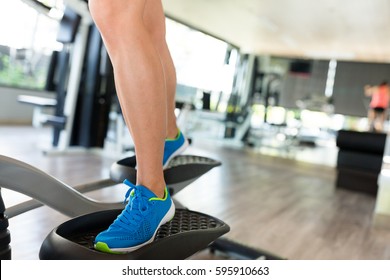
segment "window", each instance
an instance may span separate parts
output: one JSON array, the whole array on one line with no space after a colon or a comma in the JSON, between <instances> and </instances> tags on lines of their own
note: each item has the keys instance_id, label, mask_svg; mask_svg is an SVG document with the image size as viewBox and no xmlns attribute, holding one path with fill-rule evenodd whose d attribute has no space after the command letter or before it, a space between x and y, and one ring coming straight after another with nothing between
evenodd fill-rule
<instances>
[{"instance_id":1,"label":"window","mask_svg":"<svg viewBox=\"0 0 390 280\"><path fill-rule=\"evenodd\" d=\"M59 19L62 15L57 8L61 7L63 1L39 1L48 6L48 9L43 8L37 9L19 0L3 0L0 4L0 26L3 26L0 36L0 85L36 89L44 89L48 67L53 50L60 50L63 46L56 41L56 38Z\"/></svg>"},{"instance_id":2,"label":"window","mask_svg":"<svg viewBox=\"0 0 390 280\"><path fill-rule=\"evenodd\" d=\"M0 5L0 26L7 26L0 34L0 86L7 86L28 88L41 90L45 88L46 78L51 55L54 50L61 50L63 45L56 41L59 20L62 18L63 0L1 0ZM229 45L225 42L190 28L173 20L167 19L167 40L176 66L178 83L184 85L207 91L230 93L233 81L235 66L234 55L230 56L229 64L225 62Z\"/></svg>"},{"instance_id":3,"label":"window","mask_svg":"<svg viewBox=\"0 0 390 280\"><path fill-rule=\"evenodd\" d=\"M167 18L167 41L173 58L177 73L177 80L178 84L199 89L203 91L215 93L214 95L217 96L221 94L230 95L232 88L236 64L237 54L237 50L233 48L227 43L177 22ZM230 55L227 60L227 53L230 49ZM215 103L214 99L212 95L212 102Z\"/></svg>"}]
</instances>

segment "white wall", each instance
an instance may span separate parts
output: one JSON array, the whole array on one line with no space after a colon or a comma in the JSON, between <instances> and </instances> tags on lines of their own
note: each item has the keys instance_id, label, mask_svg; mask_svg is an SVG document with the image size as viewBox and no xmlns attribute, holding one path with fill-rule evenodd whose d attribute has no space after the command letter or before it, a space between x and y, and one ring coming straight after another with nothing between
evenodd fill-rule
<instances>
[{"instance_id":1,"label":"white wall","mask_svg":"<svg viewBox=\"0 0 390 280\"><path fill-rule=\"evenodd\" d=\"M13 88L0 86L0 124L31 124L32 121L33 107L26 104L19 103L17 100L18 95L28 95L46 97L55 97L54 93Z\"/></svg>"}]
</instances>

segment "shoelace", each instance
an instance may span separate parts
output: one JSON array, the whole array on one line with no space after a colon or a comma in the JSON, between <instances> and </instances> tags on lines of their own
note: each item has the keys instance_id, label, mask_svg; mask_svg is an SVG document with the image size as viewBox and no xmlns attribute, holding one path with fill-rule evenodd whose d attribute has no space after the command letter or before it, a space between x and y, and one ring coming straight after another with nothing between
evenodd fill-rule
<instances>
[{"instance_id":1,"label":"shoelace","mask_svg":"<svg viewBox=\"0 0 390 280\"><path fill-rule=\"evenodd\" d=\"M142 195L141 191L138 191L136 186L126 179L124 182L125 185L130 186L125 196L124 204L128 202L130 196L130 201L122 212L117 218L113 224L113 225L122 227L122 228L133 231L143 217L145 212L148 208L147 198Z\"/></svg>"}]
</instances>

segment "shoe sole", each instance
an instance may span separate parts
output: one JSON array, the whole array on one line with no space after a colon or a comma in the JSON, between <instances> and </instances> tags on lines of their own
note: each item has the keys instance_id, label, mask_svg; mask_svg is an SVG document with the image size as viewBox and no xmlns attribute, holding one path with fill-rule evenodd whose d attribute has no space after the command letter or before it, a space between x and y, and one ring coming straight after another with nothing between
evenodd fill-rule
<instances>
[{"instance_id":1,"label":"shoe sole","mask_svg":"<svg viewBox=\"0 0 390 280\"><path fill-rule=\"evenodd\" d=\"M188 141L186 138L182 146L173 153L172 154L167 160L165 164L163 165L163 169L167 169L167 167L168 167L171 160L176 156L182 153L189 145Z\"/></svg>"},{"instance_id":2,"label":"shoe sole","mask_svg":"<svg viewBox=\"0 0 390 280\"><path fill-rule=\"evenodd\" d=\"M109 248L107 244L103 242L97 242L94 246L96 250L107 253L116 254L124 254L132 252L152 242L153 241L158 230L162 225L172 220L174 216L175 212L175 206L172 200L171 199L171 204L170 208L165 215L159 224L155 231L153 235L150 239L143 243L132 247L120 248Z\"/></svg>"}]
</instances>

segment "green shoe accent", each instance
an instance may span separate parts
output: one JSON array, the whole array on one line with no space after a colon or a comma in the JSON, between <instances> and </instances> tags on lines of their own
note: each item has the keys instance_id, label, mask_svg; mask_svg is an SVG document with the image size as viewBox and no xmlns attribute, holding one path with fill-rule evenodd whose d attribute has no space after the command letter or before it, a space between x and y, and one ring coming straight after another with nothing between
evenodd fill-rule
<instances>
[{"instance_id":1,"label":"green shoe accent","mask_svg":"<svg viewBox=\"0 0 390 280\"><path fill-rule=\"evenodd\" d=\"M167 138L164 140L169 142L170 141L175 141L179 139L181 135L181 133L180 129L178 129L178 133L176 137L174 138Z\"/></svg>"},{"instance_id":2,"label":"green shoe accent","mask_svg":"<svg viewBox=\"0 0 390 280\"><path fill-rule=\"evenodd\" d=\"M97 242L94 247L95 247L96 250L106 253L115 254L123 254L125 253L114 251L111 250L106 243L102 242Z\"/></svg>"},{"instance_id":3,"label":"green shoe accent","mask_svg":"<svg viewBox=\"0 0 390 280\"><path fill-rule=\"evenodd\" d=\"M168 191L167 187L165 187L164 192L164 198L154 197L150 198L149 201L165 201L167 199L168 195Z\"/></svg>"}]
</instances>

